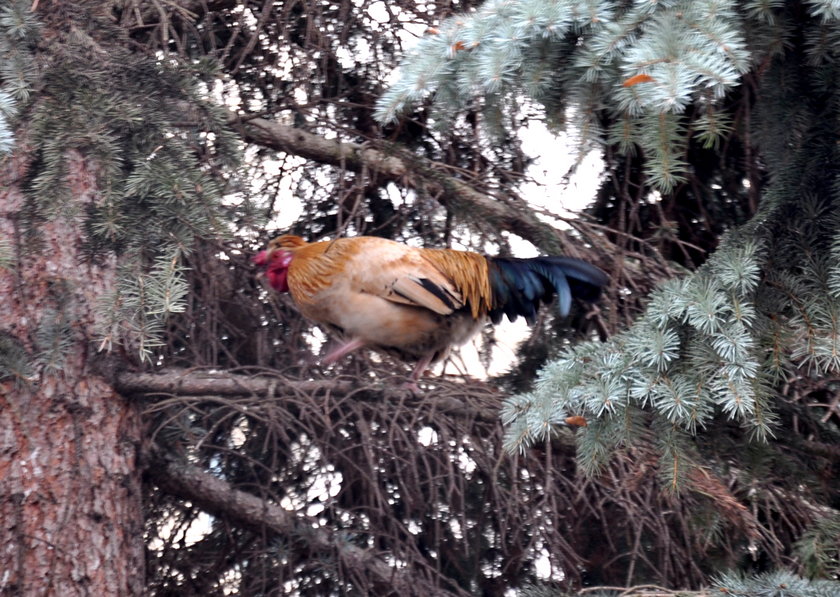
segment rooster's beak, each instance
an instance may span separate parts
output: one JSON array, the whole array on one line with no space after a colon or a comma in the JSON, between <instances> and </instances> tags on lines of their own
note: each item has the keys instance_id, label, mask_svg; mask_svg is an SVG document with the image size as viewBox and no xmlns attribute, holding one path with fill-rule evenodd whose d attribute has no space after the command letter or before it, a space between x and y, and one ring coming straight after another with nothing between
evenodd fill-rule
<instances>
[{"instance_id":1,"label":"rooster's beak","mask_svg":"<svg viewBox=\"0 0 840 597\"><path fill-rule=\"evenodd\" d=\"M266 249L259 252L252 257L252 262L256 265L263 266L269 263L273 250L271 249Z\"/></svg>"}]
</instances>

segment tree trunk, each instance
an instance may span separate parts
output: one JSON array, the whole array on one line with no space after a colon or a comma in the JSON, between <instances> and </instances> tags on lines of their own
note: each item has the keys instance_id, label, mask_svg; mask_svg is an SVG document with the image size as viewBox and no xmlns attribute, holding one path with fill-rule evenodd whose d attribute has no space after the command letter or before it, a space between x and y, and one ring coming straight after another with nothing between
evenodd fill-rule
<instances>
[{"instance_id":1,"label":"tree trunk","mask_svg":"<svg viewBox=\"0 0 840 597\"><path fill-rule=\"evenodd\" d=\"M7 160L0 175L0 239L9 239L15 264L9 269L0 269L0 546L0 595L139 595L144 591L143 523L137 455L140 436L140 418L135 408L117 394L106 379L96 372L96 303L114 284L115 264L113 258L95 263L82 259L81 247L84 206L97 200L94 175L82 156L70 155L68 163L68 185L74 212L53 216L38 227L36 238L25 236L20 220L24 199L20 188L29 164L20 156Z\"/></svg>"}]
</instances>

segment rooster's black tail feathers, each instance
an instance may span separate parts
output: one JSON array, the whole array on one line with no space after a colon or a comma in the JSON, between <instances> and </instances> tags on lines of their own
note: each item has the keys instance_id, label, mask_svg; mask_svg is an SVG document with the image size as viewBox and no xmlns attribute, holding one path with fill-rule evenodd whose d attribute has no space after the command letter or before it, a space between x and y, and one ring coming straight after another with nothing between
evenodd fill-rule
<instances>
[{"instance_id":1,"label":"rooster's black tail feathers","mask_svg":"<svg viewBox=\"0 0 840 597\"><path fill-rule=\"evenodd\" d=\"M523 259L498 257L488 258L493 304L488 314L494 323L498 323L505 314L512 321L523 315L530 324L534 322L537 310L542 302L550 302L555 293L558 298L558 309L562 317L569 315L573 297L590 302L597 300L603 288L609 281L607 275L597 267L576 258L549 256Z\"/></svg>"}]
</instances>

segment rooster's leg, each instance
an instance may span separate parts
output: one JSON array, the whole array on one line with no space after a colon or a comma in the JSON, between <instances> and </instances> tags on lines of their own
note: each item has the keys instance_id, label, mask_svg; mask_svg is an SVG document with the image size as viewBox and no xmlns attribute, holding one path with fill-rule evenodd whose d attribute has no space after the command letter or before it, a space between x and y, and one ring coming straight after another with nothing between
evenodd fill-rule
<instances>
[{"instance_id":1,"label":"rooster's leg","mask_svg":"<svg viewBox=\"0 0 840 597\"><path fill-rule=\"evenodd\" d=\"M434 354L430 354L421 358L416 365L410 377L410 381L406 382L403 386L404 389L415 395L421 394L422 392L417 383L431 362Z\"/></svg>"},{"instance_id":2,"label":"rooster's leg","mask_svg":"<svg viewBox=\"0 0 840 597\"><path fill-rule=\"evenodd\" d=\"M411 381L408 385L412 389L419 390L417 383L432 361L434 354L432 353L421 358L416 365L411 375Z\"/></svg>"},{"instance_id":3,"label":"rooster's leg","mask_svg":"<svg viewBox=\"0 0 840 597\"><path fill-rule=\"evenodd\" d=\"M326 354L321 360L322 364L327 365L333 364L348 354L359 348L365 346L365 342L359 339L353 339L343 344Z\"/></svg>"}]
</instances>

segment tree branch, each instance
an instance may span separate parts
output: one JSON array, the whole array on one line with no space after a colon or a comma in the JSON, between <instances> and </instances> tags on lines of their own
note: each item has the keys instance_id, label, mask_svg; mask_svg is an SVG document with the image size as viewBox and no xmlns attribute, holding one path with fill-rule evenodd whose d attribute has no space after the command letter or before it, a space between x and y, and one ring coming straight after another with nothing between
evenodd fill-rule
<instances>
[{"instance_id":1,"label":"tree branch","mask_svg":"<svg viewBox=\"0 0 840 597\"><path fill-rule=\"evenodd\" d=\"M497 423L499 419L498 412L503 396L484 384L485 392L477 391L477 383L468 385L446 381L434 381L437 386L445 385L445 391L431 391L422 395L410 395L381 384L364 386L359 380L344 378L313 380L294 380L274 372L261 371L257 374L239 374L217 371L176 369L152 373L123 371L116 374L115 388L120 394L141 397L150 397L164 395L195 396L250 396L274 398L286 393L343 396L352 393L355 400L376 403L394 402L403 404L415 402L433 403L435 411L449 416L462 417L488 423ZM477 404L477 395L483 395L483 404Z\"/></svg>"},{"instance_id":2,"label":"tree branch","mask_svg":"<svg viewBox=\"0 0 840 597\"><path fill-rule=\"evenodd\" d=\"M300 515L292 513L279 506L242 491L232 488L230 484L186 462L179 461L155 451L146 470L148 476L164 491L182 499L188 500L209 513L231 519L245 526L263 531L267 529L283 537L300 549L305 549L313 555L336 557L344 568L364 573L378 586L380 594L403 594L400 589L411 588L410 580L404 571L389 566L371 550L361 548L338 538L332 533Z\"/></svg>"},{"instance_id":3,"label":"tree branch","mask_svg":"<svg viewBox=\"0 0 840 597\"><path fill-rule=\"evenodd\" d=\"M143 394L214 395L227 396L252 395L265 397L274 395L286 388L307 393L316 393L328 390L341 393L345 393L351 389L352 383L348 380L327 380L305 381L293 380L274 373L266 373L259 375L236 374L228 372L186 369L171 369L152 373L122 371L117 374L115 387L120 393L132 395Z\"/></svg>"},{"instance_id":4,"label":"tree branch","mask_svg":"<svg viewBox=\"0 0 840 597\"><path fill-rule=\"evenodd\" d=\"M433 382L436 389L421 397L390 389L394 384L378 381L373 384L344 376L333 379L292 379L271 371L259 369L250 374L203 370L172 369L158 373L118 372L112 377L114 385L122 394L151 402L146 412L157 429L149 435L167 443L166 424L182 418L183 413L196 414L201 407L213 415L196 424L199 428L209 420L221 421L230 413L246 415L261 425L289 432L289 417L294 417L298 426L294 432L321 438L333 419L364 418L372 412L394 412L393 424L439 424L457 429L472 429L477 425L488 434L498 433L500 424L497 413L501 396L496 390L480 382L466 384L444 379ZM275 533L305 561L335 561L345 577L356 577L372 594L391 595L427 594L460 596L465 594L456 587L442 588L436 575L420 558L410 566L391 568L382 552L359 545L343 538L354 535L352 528L334 532L303 514L285 509L270 499L244 491L201 467L185 460L175 449L172 456L161 442L147 453L145 474L162 492L190 502L207 512L260 532ZM248 455L226 445L217 445L210 449L248 461ZM205 448L214 442L212 423L199 443ZM339 444L338 454L349 449Z\"/></svg>"},{"instance_id":5,"label":"tree branch","mask_svg":"<svg viewBox=\"0 0 840 597\"><path fill-rule=\"evenodd\" d=\"M489 223L501 230L506 230L528 240L544 251L551 253L575 254L579 241L570 240L567 232L559 230L537 218L530 208L520 209L479 192L463 181L443 173L443 166L432 161L409 153L393 145L382 148L327 138L290 126L262 118L250 118L245 121L232 114L232 124L239 129L245 141L356 172L364 170L378 177L380 181L393 182L424 190L436 198L445 206L466 214L474 219Z\"/></svg>"}]
</instances>

